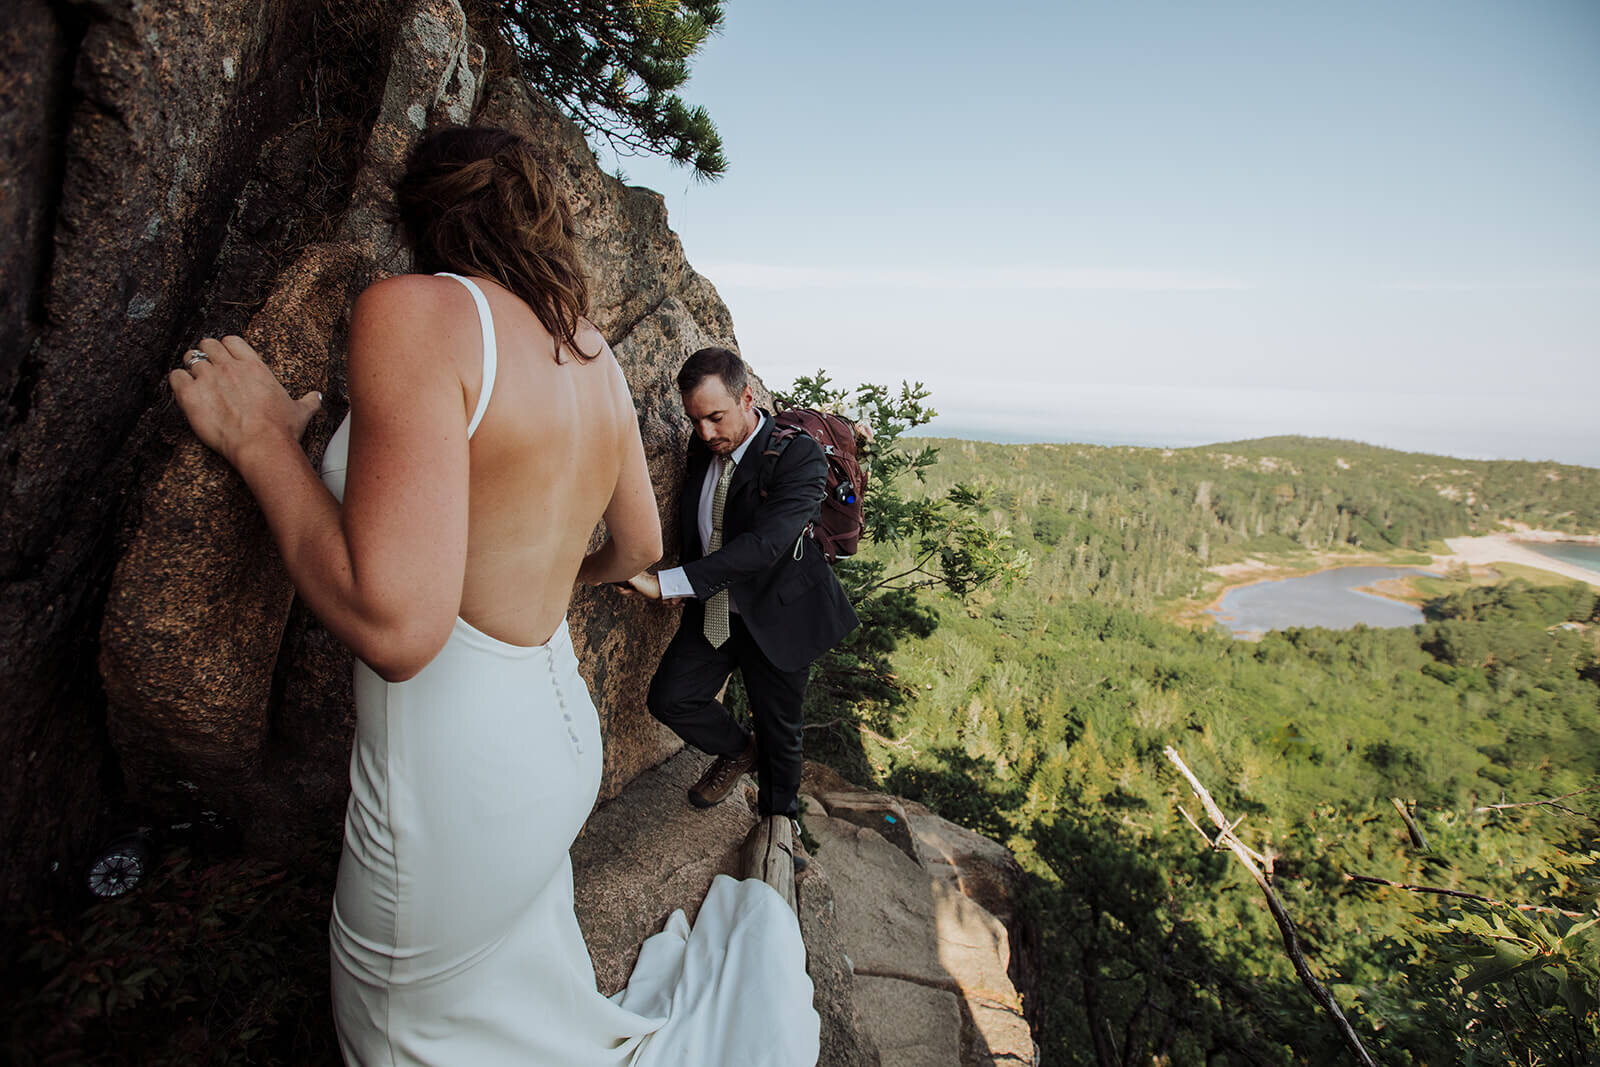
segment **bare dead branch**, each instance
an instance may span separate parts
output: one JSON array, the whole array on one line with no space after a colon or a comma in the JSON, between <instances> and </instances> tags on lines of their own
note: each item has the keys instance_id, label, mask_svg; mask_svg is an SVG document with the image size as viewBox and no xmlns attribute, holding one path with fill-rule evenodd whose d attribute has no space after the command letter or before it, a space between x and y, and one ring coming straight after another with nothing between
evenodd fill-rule
<instances>
[{"instance_id":1,"label":"bare dead branch","mask_svg":"<svg viewBox=\"0 0 1600 1067\"><path fill-rule=\"evenodd\" d=\"M842 717L838 717L820 722L804 724L803 730L838 727L843 728L851 728L887 746L906 750L915 755L919 754L917 749L909 744L909 740L916 733L915 729L908 731L905 737L899 739L889 738L861 724Z\"/></svg>"},{"instance_id":2,"label":"bare dead branch","mask_svg":"<svg viewBox=\"0 0 1600 1067\"><path fill-rule=\"evenodd\" d=\"M917 755L917 750L909 744L911 737L915 734L915 730L908 731L904 737L897 739L887 737L863 725L858 724L857 728L859 732L887 746L904 749Z\"/></svg>"},{"instance_id":3,"label":"bare dead branch","mask_svg":"<svg viewBox=\"0 0 1600 1067\"><path fill-rule=\"evenodd\" d=\"M1184 816L1195 830L1206 842L1209 847L1214 849L1218 847L1216 842L1208 835L1182 805L1178 805L1178 809Z\"/></svg>"},{"instance_id":4,"label":"bare dead branch","mask_svg":"<svg viewBox=\"0 0 1600 1067\"><path fill-rule=\"evenodd\" d=\"M1430 850L1426 839L1404 801L1397 797L1391 797L1390 801L1404 822L1414 847L1421 851L1426 852Z\"/></svg>"},{"instance_id":5,"label":"bare dead branch","mask_svg":"<svg viewBox=\"0 0 1600 1067\"><path fill-rule=\"evenodd\" d=\"M1243 848L1255 862L1261 865L1270 882L1274 872L1275 855L1270 851L1264 853L1259 852L1246 845L1235 836L1233 839L1238 842L1239 847Z\"/></svg>"},{"instance_id":6,"label":"bare dead branch","mask_svg":"<svg viewBox=\"0 0 1600 1067\"><path fill-rule=\"evenodd\" d=\"M1367 1067L1377 1067L1375 1062L1348 1021L1331 993L1313 972L1301 948L1292 918L1272 888L1268 877L1252 857L1252 852L1233 834L1230 823L1209 793L1183 761L1175 748L1166 745L1164 753L1183 775L1214 824L1219 828L1218 845L1226 845L1256 881L1280 930L1284 945L1298 976L1314 998L1332 1018L1344 1041L1359 1063Z\"/></svg>"},{"instance_id":7,"label":"bare dead branch","mask_svg":"<svg viewBox=\"0 0 1600 1067\"><path fill-rule=\"evenodd\" d=\"M1482 814L1498 811L1532 807L1548 806L1568 814L1600 823L1600 818L1588 813L1581 812L1561 804L1559 802L1573 797L1600 792L1600 786L1593 786L1551 798L1523 802L1494 804L1475 807L1471 809L1471 814Z\"/></svg>"},{"instance_id":8,"label":"bare dead branch","mask_svg":"<svg viewBox=\"0 0 1600 1067\"><path fill-rule=\"evenodd\" d=\"M1506 907L1514 910L1559 915L1570 918L1579 919L1591 917L1585 913L1531 904L1518 904L1492 898L1481 894L1441 887L1397 882L1379 877L1347 873L1343 875L1345 881L1386 886L1418 893L1427 893L1472 900L1493 906Z\"/></svg>"}]
</instances>

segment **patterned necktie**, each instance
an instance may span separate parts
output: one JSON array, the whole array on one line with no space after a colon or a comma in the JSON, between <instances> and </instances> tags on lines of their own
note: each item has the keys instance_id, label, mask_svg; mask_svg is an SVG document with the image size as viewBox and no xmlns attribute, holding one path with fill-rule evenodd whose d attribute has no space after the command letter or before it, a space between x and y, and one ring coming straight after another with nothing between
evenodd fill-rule
<instances>
[{"instance_id":1,"label":"patterned necktie","mask_svg":"<svg viewBox=\"0 0 1600 1067\"><path fill-rule=\"evenodd\" d=\"M707 600L704 611L703 634L713 648L720 648L730 638L729 603L729 592L725 589L718 592ZM706 555L719 551L723 542L723 521L726 499L735 467L732 458L721 460L722 469L713 495L711 517L711 532Z\"/></svg>"}]
</instances>

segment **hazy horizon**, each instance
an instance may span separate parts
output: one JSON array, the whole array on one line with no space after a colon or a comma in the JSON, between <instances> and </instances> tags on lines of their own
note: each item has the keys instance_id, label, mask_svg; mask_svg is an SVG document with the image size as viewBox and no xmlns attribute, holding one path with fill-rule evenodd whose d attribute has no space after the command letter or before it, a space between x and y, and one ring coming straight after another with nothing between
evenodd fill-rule
<instances>
[{"instance_id":1,"label":"hazy horizon","mask_svg":"<svg viewBox=\"0 0 1600 1067\"><path fill-rule=\"evenodd\" d=\"M970 441L1009 445L1052 445L1113 448L1122 447L1182 450L1248 443L1282 437L1301 437L1315 441L1344 442L1412 454L1431 455L1441 458L1475 461L1507 461L1556 464L1600 470L1600 463L1580 463L1547 456L1470 455L1427 448L1404 447L1344 436L1288 432L1229 437L1182 440L1136 434L1116 436L1074 437L954 424L940 417L933 424L908 430L905 437Z\"/></svg>"},{"instance_id":2,"label":"hazy horizon","mask_svg":"<svg viewBox=\"0 0 1600 1067\"><path fill-rule=\"evenodd\" d=\"M947 425L987 433L1184 445L1283 434L1336 437L1446 455L1600 463L1600 63L1600 5L1589 0L1412 0L1398 5L1359 0L1328 10L1230 0L1199 6L1133 0L1121 5L1007 2L975 14L950 0L889 0L865 6L822 0L806 6L728 5L725 27L694 61L684 100L705 107L723 134L731 167L723 180L707 184L655 157L600 158L662 194L691 264L713 282L731 310L742 352L766 382L779 386L824 367L840 383L924 381Z\"/></svg>"},{"instance_id":3,"label":"hazy horizon","mask_svg":"<svg viewBox=\"0 0 1600 1067\"><path fill-rule=\"evenodd\" d=\"M1551 417L1549 425L1525 430L1514 423L1535 421L1536 413L1519 411L1522 401L1488 395L1452 399L1451 406L1431 409L1425 396L1397 391L1323 390L1237 390L1196 388L1087 386L1063 390L1050 407L1037 406L1031 397L1021 397L1005 408L967 389L964 402L952 413L936 394L927 401L940 415L918 434L1017 443L1068 443L1180 448L1284 436L1347 440L1384 448L1465 459L1553 462L1600 469L1600 435L1571 432L1600 416L1585 410L1589 398L1571 395L1551 407L1570 410L1569 419Z\"/></svg>"}]
</instances>

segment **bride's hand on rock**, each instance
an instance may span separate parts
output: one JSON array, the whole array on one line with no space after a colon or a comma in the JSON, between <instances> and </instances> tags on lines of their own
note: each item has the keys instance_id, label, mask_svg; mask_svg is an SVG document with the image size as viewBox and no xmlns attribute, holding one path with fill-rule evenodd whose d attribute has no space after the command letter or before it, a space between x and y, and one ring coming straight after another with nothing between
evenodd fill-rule
<instances>
[{"instance_id":1,"label":"bride's hand on rock","mask_svg":"<svg viewBox=\"0 0 1600 1067\"><path fill-rule=\"evenodd\" d=\"M253 443L281 435L298 444L310 420L321 408L322 395L312 390L297 400L291 398L252 347L242 338L230 335L222 339L207 338L183 356L183 365L168 376L175 398L200 440L237 467L241 451Z\"/></svg>"}]
</instances>

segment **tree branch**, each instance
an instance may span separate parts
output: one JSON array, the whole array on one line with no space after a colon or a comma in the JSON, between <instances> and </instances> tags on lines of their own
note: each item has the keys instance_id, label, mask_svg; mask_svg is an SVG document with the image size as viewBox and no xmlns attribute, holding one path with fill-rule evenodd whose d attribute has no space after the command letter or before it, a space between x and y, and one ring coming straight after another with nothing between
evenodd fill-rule
<instances>
[{"instance_id":1,"label":"tree branch","mask_svg":"<svg viewBox=\"0 0 1600 1067\"><path fill-rule=\"evenodd\" d=\"M1301 981L1316 1000L1332 1018L1345 1043L1362 1067L1376 1067L1376 1063L1367 1051L1330 992L1315 975L1303 953L1292 919L1272 888L1268 877L1252 857L1252 851L1235 837L1231 824L1209 793L1185 764L1174 747L1164 747L1164 753L1183 775L1208 815L1219 830L1215 847L1227 847L1245 867L1257 883L1279 928L1285 948Z\"/></svg>"},{"instance_id":2,"label":"tree branch","mask_svg":"<svg viewBox=\"0 0 1600 1067\"><path fill-rule=\"evenodd\" d=\"M930 561L937 553L935 549L926 553L908 569L897 574L885 578L863 591L863 595L867 595L891 582L910 575L918 573L926 574L937 581L938 576L932 574L924 569L924 564Z\"/></svg>"},{"instance_id":3,"label":"tree branch","mask_svg":"<svg viewBox=\"0 0 1600 1067\"><path fill-rule=\"evenodd\" d=\"M905 749L915 755L919 751L909 744L909 739L916 733L915 729L908 731L905 737L898 739L889 738L860 723L841 717L838 717L821 722L803 724L803 730L832 727L853 727L856 731L890 747Z\"/></svg>"},{"instance_id":4,"label":"tree branch","mask_svg":"<svg viewBox=\"0 0 1600 1067\"><path fill-rule=\"evenodd\" d=\"M1552 798L1523 802L1486 805L1472 808L1470 814L1481 814L1504 810L1543 806L1548 806L1578 817L1600 822L1600 818L1559 804L1559 801L1600 791L1600 786L1592 786Z\"/></svg>"},{"instance_id":5,"label":"tree branch","mask_svg":"<svg viewBox=\"0 0 1600 1067\"><path fill-rule=\"evenodd\" d=\"M1420 828L1403 801L1397 797L1391 797L1390 802L1395 808L1406 825L1408 833L1414 846L1425 853L1430 850L1427 841Z\"/></svg>"},{"instance_id":6,"label":"tree branch","mask_svg":"<svg viewBox=\"0 0 1600 1067\"><path fill-rule=\"evenodd\" d=\"M1397 882L1379 877L1346 873L1342 875L1345 881L1385 886L1414 892L1440 895L1472 900L1494 906L1506 907L1516 910L1559 915L1570 918L1579 919L1591 917L1585 913L1544 906L1528 904L1516 904L1475 893L1442 887Z\"/></svg>"}]
</instances>

